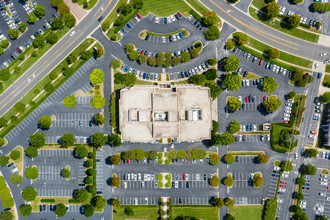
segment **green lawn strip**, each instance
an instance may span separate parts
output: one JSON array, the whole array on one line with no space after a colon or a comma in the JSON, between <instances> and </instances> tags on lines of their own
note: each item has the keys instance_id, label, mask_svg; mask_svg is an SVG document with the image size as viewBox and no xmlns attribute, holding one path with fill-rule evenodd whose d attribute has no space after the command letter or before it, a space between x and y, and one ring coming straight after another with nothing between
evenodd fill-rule
<instances>
[{"instance_id":1,"label":"green lawn strip","mask_svg":"<svg viewBox=\"0 0 330 220\"><path fill-rule=\"evenodd\" d=\"M207 10L208 12L208 9L202 4L201 4L199 0L187 0L188 3L195 9L200 13L203 15Z\"/></svg>"},{"instance_id":2,"label":"green lawn strip","mask_svg":"<svg viewBox=\"0 0 330 220\"><path fill-rule=\"evenodd\" d=\"M159 216L157 212L158 212L158 206L154 205L144 206L134 206L122 205L122 206L118 208L115 208L113 209L117 211L115 212L113 212L113 219L117 220L136 219L140 219L157 220ZM124 211L126 207L131 207L133 211L134 214L131 216L127 216L124 212Z\"/></svg>"},{"instance_id":3,"label":"green lawn strip","mask_svg":"<svg viewBox=\"0 0 330 220\"><path fill-rule=\"evenodd\" d=\"M104 21L105 23L105 21L109 21L111 23L114 21L117 16L118 15L117 10L120 6L120 5L125 4L128 2L124 0L119 0L115 7Z\"/></svg>"},{"instance_id":4,"label":"green lawn strip","mask_svg":"<svg viewBox=\"0 0 330 220\"><path fill-rule=\"evenodd\" d=\"M0 193L0 199L2 203L2 205L5 209L10 208L11 208L15 205L12 197L11 190L8 186L8 184L5 179L1 174L0 177L0 186L1 184Z\"/></svg>"},{"instance_id":5,"label":"green lawn strip","mask_svg":"<svg viewBox=\"0 0 330 220\"><path fill-rule=\"evenodd\" d=\"M127 15L125 19L120 26L115 26L110 29L113 30L114 33L118 33L129 21L133 19L139 11L140 10L135 9L128 15Z\"/></svg>"},{"instance_id":6,"label":"green lawn strip","mask_svg":"<svg viewBox=\"0 0 330 220\"><path fill-rule=\"evenodd\" d=\"M278 166L279 168L279 166L281 162L281 161L276 160L275 162L274 160L274 166Z\"/></svg>"},{"instance_id":7,"label":"green lawn strip","mask_svg":"<svg viewBox=\"0 0 330 220\"><path fill-rule=\"evenodd\" d=\"M155 15L156 16L163 17L168 16L174 14L178 11L180 11L183 15L188 16L189 16L190 7L182 0L161 0L163 1L155 0L144 0L143 3L143 7L144 8L140 9L140 14L144 16L145 16L149 13L151 13Z\"/></svg>"},{"instance_id":8,"label":"green lawn strip","mask_svg":"<svg viewBox=\"0 0 330 220\"><path fill-rule=\"evenodd\" d=\"M264 154L264 152L262 151L233 151L229 153L232 153L234 155L239 155L243 156L248 155L256 156L260 154Z\"/></svg>"},{"instance_id":9,"label":"green lawn strip","mask_svg":"<svg viewBox=\"0 0 330 220\"><path fill-rule=\"evenodd\" d=\"M230 208L229 209L229 214L235 217L236 220L261 220L262 214L263 205L249 205L245 206L241 205L237 205Z\"/></svg>"},{"instance_id":10,"label":"green lawn strip","mask_svg":"<svg viewBox=\"0 0 330 220\"><path fill-rule=\"evenodd\" d=\"M313 61L312 63L312 61L286 53L282 51L281 50L279 59L299 66L310 68L312 68ZM272 47L269 46L261 42L256 40L253 38L249 37L249 41L248 45L260 51L264 52L272 48Z\"/></svg>"},{"instance_id":11,"label":"green lawn strip","mask_svg":"<svg viewBox=\"0 0 330 220\"><path fill-rule=\"evenodd\" d=\"M266 6L267 5L264 0L253 0L252 3L252 5L258 8L259 9L260 9Z\"/></svg>"},{"instance_id":12,"label":"green lawn strip","mask_svg":"<svg viewBox=\"0 0 330 220\"><path fill-rule=\"evenodd\" d=\"M259 14L258 10L255 9L251 7L250 6L249 11L250 15L255 19L258 20L263 23L280 31L298 38L315 43L317 43L319 38L319 35L312 33L296 28L292 29L288 29L284 27L281 27L285 25L283 22L281 25L281 22L276 20L273 22L269 22L275 20L273 19L269 20L271 21L267 21L264 19L259 19L258 12Z\"/></svg>"},{"instance_id":13,"label":"green lawn strip","mask_svg":"<svg viewBox=\"0 0 330 220\"><path fill-rule=\"evenodd\" d=\"M88 3L88 7L86 8L81 7L83 8L81 9L88 10L92 8L97 4L98 0L89 0ZM85 1L88 1L86 0L78 0L77 3L79 6L82 6Z\"/></svg>"},{"instance_id":14,"label":"green lawn strip","mask_svg":"<svg viewBox=\"0 0 330 220\"><path fill-rule=\"evenodd\" d=\"M212 220L217 220L219 215L219 209L215 207L207 206L195 206L183 207L179 207L173 206L172 211L173 209L173 218L175 218L181 216L189 216L197 218L195 219Z\"/></svg>"},{"instance_id":15,"label":"green lawn strip","mask_svg":"<svg viewBox=\"0 0 330 220\"><path fill-rule=\"evenodd\" d=\"M27 59L22 61L17 58L9 65L9 68L10 72L14 71L14 68L18 66L21 62L20 68L21 66L21 72L20 74L12 73L10 79L6 81L3 82L3 89L0 93L0 94L8 88L14 82L22 75L34 64L50 49L53 45L46 43L45 43L44 47L41 48L37 50L38 54L38 56L37 57L33 57L31 56ZM26 57L31 54L34 50L33 46L32 45L26 49L20 56L24 56ZM55 32L59 35L58 36L59 41L70 29L66 28ZM45 37L49 33L50 29L49 29L45 31L44 35Z\"/></svg>"},{"instance_id":16,"label":"green lawn strip","mask_svg":"<svg viewBox=\"0 0 330 220\"><path fill-rule=\"evenodd\" d=\"M47 76L43 79L32 89L19 101L25 105L31 102L35 96L34 91L38 88L41 92L46 84L52 80ZM43 102L51 93L48 94L44 91L35 101L36 105L26 107L25 113L19 115L19 123L23 120ZM87 60L78 59L72 66L74 70L71 75L64 76L62 75L53 83L54 91L61 85L76 71L84 64ZM74 54L78 55L96 40L92 39L86 39L83 43L78 46L73 52ZM0 137L4 137L8 133L15 127L18 126L11 123L3 128L0 133ZM65 58L53 71L60 73L63 66L67 65ZM11 116L15 115L13 107L5 113L3 117L9 120ZM93 52L93 48L91 48L90 51ZM87 42L90 41L90 43Z\"/></svg>"},{"instance_id":17,"label":"green lawn strip","mask_svg":"<svg viewBox=\"0 0 330 220\"><path fill-rule=\"evenodd\" d=\"M276 191L275 198L277 201L278 192L281 179L282 174L282 170L280 170L278 181Z\"/></svg>"},{"instance_id":18,"label":"green lawn strip","mask_svg":"<svg viewBox=\"0 0 330 220\"><path fill-rule=\"evenodd\" d=\"M183 80L181 81L177 81L173 83L175 84L189 84L188 80Z\"/></svg>"},{"instance_id":19,"label":"green lawn strip","mask_svg":"<svg viewBox=\"0 0 330 220\"><path fill-rule=\"evenodd\" d=\"M239 48L259 58L264 59L264 60L273 64L275 64L284 68L293 71L297 71L295 70L300 69L294 66L292 66L288 64L273 59L271 60L266 57L261 53L254 50L248 47L243 45L244 46L236 46ZM304 69L304 71L309 71L305 69Z\"/></svg>"},{"instance_id":20,"label":"green lawn strip","mask_svg":"<svg viewBox=\"0 0 330 220\"><path fill-rule=\"evenodd\" d=\"M283 126L281 125L285 123L272 123L271 128L271 146L273 150L278 152L285 153L289 151L290 150L286 148L279 145L279 138L280 134L283 129L288 129L288 130L292 129L292 128L285 126Z\"/></svg>"},{"instance_id":21,"label":"green lawn strip","mask_svg":"<svg viewBox=\"0 0 330 220\"><path fill-rule=\"evenodd\" d=\"M186 29L181 28L183 29L180 29L174 32L170 33L163 34L155 33L149 31L145 31L148 33L146 34L157 36L168 36L182 32L182 31Z\"/></svg>"},{"instance_id":22,"label":"green lawn strip","mask_svg":"<svg viewBox=\"0 0 330 220\"><path fill-rule=\"evenodd\" d=\"M330 64L327 64L326 67L325 72L330 73Z\"/></svg>"}]
</instances>

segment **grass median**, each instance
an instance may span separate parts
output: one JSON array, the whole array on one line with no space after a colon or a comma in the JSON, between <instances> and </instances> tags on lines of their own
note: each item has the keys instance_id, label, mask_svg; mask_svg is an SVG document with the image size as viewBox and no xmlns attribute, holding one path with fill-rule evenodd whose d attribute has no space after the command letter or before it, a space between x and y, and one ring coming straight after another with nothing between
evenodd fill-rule
<instances>
[{"instance_id":1,"label":"grass median","mask_svg":"<svg viewBox=\"0 0 330 220\"><path fill-rule=\"evenodd\" d=\"M150 13L152 13L157 16L162 17L168 16L174 14L178 11L180 11L183 15L188 16L189 16L190 7L182 0L161 0L163 1L155 0L144 0L143 3L143 7L140 11L141 15L145 16Z\"/></svg>"},{"instance_id":2,"label":"grass median","mask_svg":"<svg viewBox=\"0 0 330 220\"><path fill-rule=\"evenodd\" d=\"M87 2L87 7L85 8L86 7L81 7L85 10L87 10L91 9L97 4L98 0L88 0L90 1L84 0L78 0L77 3L80 7L81 6L85 3L83 2Z\"/></svg>"},{"instance_id":3,"label":"grass median","mask_svg":"<svg viewBox=\"0 0 330 220\"><path fill-rule=\"evenodd\" d=\"M327 64L326 67L325 72L330 73L330 64Z\"/></svg>"},{"instance_id":4,"label":"grass median","mask_svg":"<svg viewBox=\"0 0 330 220\"><path fill-rule=\"evenodd\" d=\"M72 75L88 60L77 59L75 63L73 63L71 67L73 71L65 76L62 74L52 83L53 87L52 91L48 93L43 91L46 84L52 82L52 81L48 75L42 79L39 83L24 96L19 102L27 106L23 114L18 115L18 120L15 124L11 122L1 129L0 133L0 137L4 137L8 133L30 114L49 96ZM81 52L85 50L94 43L95 39L87 39L79 45L73 52L78 58ZM66 57L60 64L56 66L52 72L57 72L59 75L62 71L62 68L68 66ZM5 113L3 117L8 120L10 120L12 116L15 116L14 108L12 108ZM36 91L40 92L38 97L34 101L33 99L37 96ZM88 50L93 54L93 47Z\"/></svg>"},{"instance_id":5,"label":"grass median","mask_svg":"<svg viewBox=\"0 0 330 220\"><path fill-rule=\"evenodd\" d=\"M233 216L237 220L261 220L262 214L263 205L252 205L246 206L236 205L236 206L229 208L229 214Z\"/></svg>"}]
</instances>

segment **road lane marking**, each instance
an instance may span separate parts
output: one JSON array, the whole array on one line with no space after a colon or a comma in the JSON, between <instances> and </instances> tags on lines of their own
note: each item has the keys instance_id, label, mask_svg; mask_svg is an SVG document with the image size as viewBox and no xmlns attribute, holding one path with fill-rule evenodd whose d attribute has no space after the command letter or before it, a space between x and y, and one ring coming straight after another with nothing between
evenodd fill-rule
<instances>
[{"instance_id":1,"label":"road lane marking","mask_svg":"<svg viewBox=\"0 0 330 220\"><path fill-rule=\"evenodd\" d=\"M104 10L102 12L97 18L98 20L100 16L101 18L101 16L106 10L109 6L111 4L112 0L110 0L108 4Z\"/></svg>"},{"instance_id":2,"label":"road lane marking","mask_svg":"<svg viewBox=\"0 0 330 220\"><path fill-rule=\"evenodd\" d=\"M2 105L2 107L0 109L1 110L12 100L19 94L17 92L16 95L11 98L6 104ZM84 32L81 33L81 34L68 45L68 47L72 45ZM4 101L9 97L9 95L13 94L18 88L17 86L16 89L7 96L4 100L0 102L0 104ZM44 64L54 55L56 54L54 53L51 57L46 60L42 65L40 65L36 71ZM43 71L50 65L48 64L43 70L39 72L40 73L35 76L39 76L42 72ZM22 89L22 90L28 86L29 86L30 83L26 84ZM64 50L56 57L56 58L60 56L64 51ZM25 83L26 81L25 79L21 85ZM61 46L62 47L68 42L68 40L66 43ZM78 33L80 30L77 31L77 32ZM54 62L54 59L53 60Z\"/></svg>"},{"instance_id":3,"label":"road lane marking","mask_svg":"<svg viewBox=\"0 0 330 220\"><path fill-rule=\"evenodd\" d=\"M258 34L268 39L284 46L288 47L292 49L298 50L297 48L293 47L287 45L277 41L265 36L266 35L262 35L265 34L278 39L282 41L284 41L294 45L299 45L286 40L280 38L267 33L263 32L252 27L242 22L231 15L219 6L216 4L211 0L208 0L212 3L222 11L242 25L253 31ZM259 32L261 33L258 33ZM262 33L264 34L261 34Z\"/></svg>"}]
</instances>

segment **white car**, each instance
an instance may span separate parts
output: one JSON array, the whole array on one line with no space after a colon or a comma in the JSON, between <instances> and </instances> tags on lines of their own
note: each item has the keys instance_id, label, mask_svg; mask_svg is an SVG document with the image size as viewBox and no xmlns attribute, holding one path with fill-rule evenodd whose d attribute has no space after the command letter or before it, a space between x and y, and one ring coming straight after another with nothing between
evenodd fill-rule
<instances>
[{"instance_id":1,"label":"white car","mask_svg":"<svg viewBox=\"0 0 330 220\"><path fill-rule=\"evenodd\" d=\"M327 197L327 201L330 201L330 197Z\"/></svg>"},{"instance_id":2,"label":"white car","mask_svg":"<svg viewBox=\"0 0 330 220\"><path fill-rule=\"evenodd\" d=\"M165 43L165 36L163 36L162 39L162 43Z\"/></svg>"},{"instance_id":3,"label":"white car","mask_svg":"<svg viewBox=\"0 0 330 220\"><path fill-rule=\"evenodd\" d=\"M290 118L284 117L284 119L283 117L284 121L290 121Z\"/></svg>"},{"instance_id":4,"label":"white car","mask_svg":"<svg viewBox=\"0 0 330 220\"><path fill-rule=\"evenodd\" d=\"M291 114L291 112L292 111L288 110L283 111L288 114Z\"/></svg>"},{"instance_id":5,"label":"white car","mask_svg":"<svg viewBox=\"0 0 330 220\"><path fill-rule=\"evenodd\" d=\"M321 182L321 186L322 185L326 186L327 184L327 182Z\"/></svg>"},{"instance_id":6,"label":"white car","mask_svg":"<svg viewBox=\"0 0 330 220\"><path fill-rule=\"evenodd\" d=\"M178 181L175 181L175 188L178 188Z\"/></svg>"},{"instance_id":7,"label":"white car","mask_svg":"<svg viewBox=\"0 0 330 220\"><path fill-rule=\"evenodd\" d=\"M134 204L137 205L138 205L138 198L134 198Z\"/></svg>"},{"instance_id":8,"label":"white car","mask_svg":"<svg viewBox=\"0 0 330 220\"><path fill-rule=\"evenodd\" d=\"M169 24L173 22L172 21L170 17L167 17L167 21Z\"/></svg>"},{"instance_id":9,"label":"white car","mask_svg":"<svg viewBox=\"0 0 330 220\"><path fill-rule=\"evenodd\" d=\"M137 22L139 22L141 20L136 16L134 17Z\"/></svg>"},{"instance_id":10,"label":"white car","mask_svg":"<svg viewBox=\"0 0 330 220\"><path fill-rule=\"evenodd\" d=\"M318 68L318 63L316 63L314 64L316 71Z\"/></svg>"},{"instance_id":11,"label":"white car","mask_svg":"<svg viewBox=\"0 0 330 220\"><path fill-rule=\"evenodd\" d=\"M130 174L127 174L127 180L130 181Z\"/></svg>"},{"instance_id":12,"label":"white car","mask_svg":"<svg viewBox=\"0 0 330 220\"><path fill-rule=\"evenodd\" d=\"M291 110L292 108L288 106L286 106L285 109L287 110Z\"/></svg>"},{"instance_id":13,"label":"white car","mask_svg":"<svg viewBox=\"0 0 330 220\"><path fill-rule=\"evenodd\" d=\"M192 15L189 15L188 19L189 21L194 17Z\"/></svg>"},{"instance_id":14,"label":"white car","mask_svg":"<svg viewBox=\"0 0 330 220\"><path fill-rule=\"evenodd\" d=\"M174 15L169 16L171 17L173 23L174 22L175 22L176 19L175 19Z\"/></svg>"},{"instance_id":15,"label":"white car","mask_svg":"<svg viewBox=\"0 0 330 220\"><path fill-rule=\"evenodd\" d=\"M286 117L290 117L290 114L284 113L285 118Z\"/></svg>"},{"instance_id":16,"label":"white car","mask_svg":"<svg viewBox=\"0 0 330 220\"><path fill-rule=\"evenodd\" d=\"M124 185L124 189L127 189L127 182L125 180Z\"/></svg>"},{"instance_id":17,"label":"white car","mask_svg":"<svg viewBox=\"0 0 330 220\"><path fill-rule=\"evenodd\" d=\"M324 196L325 198L326 194L321 192L319 194L320 196Z\"/></svg>"},{"instance_id":18,"label":"white car","mask_svg":"<svg viewBox=\"0 0 330 220\"><path fill-rule=\"evenodd\" d=\"M76 32L74 31L73 31L70 33L71 38Z\"/></svg>"},{"instance_id":19,"label":"white car","mask_svg":"<svg viewBox=\"0 0 330 220\"><path fill-rule=\"evenodd\" d=\"M238 98L240 101L241 103L242 101L242 97L240 95Z\"/></svg>"},{"instance_id":20,"label":"white car","mask_svg":"<svg viewBox=\"0 0 330 220\"><path fill-rule=\"evenodd\" d=\"M308 138L310 138L314 139L315 136L313 135L308 135Z\"/></svg>"},{"instance_id":21,"label":"white car","mask_svg":"<svg viewBox=\"0 0 330 220\"><path fill-rule=\"evenodd\" d=\"M146 196L145 201L145 205L148 205L148 198Z\"/></svg>"},{"instance_id":22,"label":"white car","mask_svg":"<svg viewBox=\"0 0 330 220\"><path fill-rule=\"evenodd\" d=\"M284 105L291 107L293 105L291 103L287 103Z\"/></svg>"},{"instance_id":23,"label":"white car","mask_svg":"<svg viewBox=\"0 0 330 220\"><path fill-rule=\"evenodd\" d=\"M314 113L313 116L318 117L320 117L320 114L318 113Z\"/></svg>"},{"instance_id":24,"label":"white car","mask_svg":"<svg viewBox=\"0 0 330 220\"><path fill-rule=\"evenodd\" d=\"M256 131L257 129L256 125L253 125L253 131Z\"/></svg>"},{"instance_id":25,"label":"white car","mask_svg":"<svg viewBox=\"0 0 330 220\"><path fill-rule=\"evenodd\" d=\"M279 191L282 192L286 192L286 189L284 188L280 188Z\"/></svg>"},{"instance_id":26,"label":"white car","mask_svg":"<svg viewBox=\"0 0 330 220\"><path fill-rule=\"evenodd\" d=\"M34 41L35 37L34 34L33 36L32 34L31 37Z\"/></svg>"},{"instance_id":27,"label":"white car","mask_svg":"<svg viewBox=\"0 0 330 220\"><path fill-rule=\"evenodd\" d=\"M249 86L249 80L246 80L246 86Z\"/></svg>"},{"instance_id":28,"label":"white car","mask_svg":"<svg viewBox=\"0 0 330 220\"><path fill-rule=\"evenodd\" d=\"M155 23L159 23L159 18L157 16L155 19Z\"/></svg>"}]
</instances>

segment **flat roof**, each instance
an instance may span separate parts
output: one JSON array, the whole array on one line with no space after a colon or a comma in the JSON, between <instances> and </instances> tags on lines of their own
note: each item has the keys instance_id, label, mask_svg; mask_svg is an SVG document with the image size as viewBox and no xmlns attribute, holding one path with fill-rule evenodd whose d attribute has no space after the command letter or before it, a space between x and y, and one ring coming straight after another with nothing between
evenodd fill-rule
<instances>
[{"instance_id":1,"label":"flat roof","mask_svg":"<svg viewBox=\"0 0 330 220\"><path fill-rule=\"evenodd\" d=\"M212 113L210 92L209 88L200 86L190 85L178 85L167 88L162 88L153 85L151 86L136 86L122 89L120 93L119 108L119 121L120 125L119 129L121 132L123 141L140 142L154 142L162 138L175 138L179 141L199 141L211 138L212 121L211 116Z\"/></svg>"}]
</instances>

